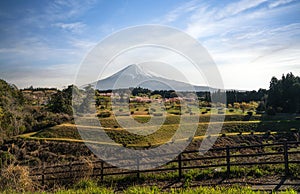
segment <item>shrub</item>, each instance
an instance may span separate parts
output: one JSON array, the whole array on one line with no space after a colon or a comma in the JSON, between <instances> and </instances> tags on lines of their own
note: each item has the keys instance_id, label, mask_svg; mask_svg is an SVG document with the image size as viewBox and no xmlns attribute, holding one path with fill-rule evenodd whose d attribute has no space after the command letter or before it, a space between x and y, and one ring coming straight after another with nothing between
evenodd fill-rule
<instances>
[{"instance_id":1,"label":"shrub","mask_svg":"<svg viewBox=\"0 0 300 194\"><path fill-rule=\"evenodd\" d=\"M7 166L6 168L2 168L0 178L0 189L5 190L13 190L17 192L21 192L32 191L34 190L34 183L31 179L29 175L29 172L28 167L18 166L19 165L16 166L12 164L12 165Z\"/></svg>"},{"instance_id":2,"label":"shrub","mask_svg":"<svg viewBox=\"0 0 300 194\"><path fill-rule=\"evenodd\" d=\"M267 112L268 115L276 115L276 111L272 108L274 107L268 107Z\"/></svg>"},{"instance_id":3,"label":"shrub","mask_svg":"<svg viewBox=\"0 0 300 194\"><path fill-rule=\"evenodd\" d=\"M97 113L97 117L102 118L110 117L111 116L111 112L107 111L103 111L105 112L100 112L98 115Z\"/></svg>"},{"instance_id":4,"label":"shrub","mask_svg":"<svg viewBox=\"0 0 300 194\"><path fill-rule=\"evenodd\" d=\"M14 154L13 156L10 152L6 151L0 151L0 169L4 164L4 166L12 164L16 159L15 160Z\"/></svg>"},{"instance_id":5,"label":"shrub","mask_svg":"<svg viewBox=\"0 0 300 194\"><path fill-rule=\"evenodd\" d=\"M177 111L173 110L175 111L170 111L170 114L179 115L181 115L181 111Z\"/></svg>"},{"instance_id":6,"label":"shrub","mask_svg":"<svg viewBox=\"0 0 300 194\"><path fill-rule=\"evenodd\" d=\"M300 178L300 166L296 164L290 164L289 168L290 170L291 175L296 178Z\"/></svg>"},{"instance_id":7,"label":"shrub","mask_svg":"<svg viewBox=\"0 0 300 194\"><path fill-rule=\"evenodd\" d=\"M271 136L271 131L269 130L265 132L265 135L269 136L270 134Z\"/></svg>"},{"instance_id":8,"label":"shrub","mask_svg":"<svg viewBox=\"0 0 300 194\"><path fill-rule=\"evenodd\" d=\"M253 114L253 112L252 111L248 111L247 114L247 115L252 116Z\"/></svg>"},{"instance_id":9,"label":"shrub","mask_svg":"<svg viewBox=\"0 0 300 194\"><path fill-rule=\"evenodd\" d=\"M256 168L253 173L255 177L262 177L264 175L263 171L258 168Z\"/></svg>"},{"instance_id":10,"label":"shrub","mask_svg":"<svg viewBox=\"0 0 300 194\"><path fill-rule=\"evenodd\" d=\"M281 113L283 110L283 108L281 107L277 107L276 110L276 112Z\"/></svg>"}]
</instances>

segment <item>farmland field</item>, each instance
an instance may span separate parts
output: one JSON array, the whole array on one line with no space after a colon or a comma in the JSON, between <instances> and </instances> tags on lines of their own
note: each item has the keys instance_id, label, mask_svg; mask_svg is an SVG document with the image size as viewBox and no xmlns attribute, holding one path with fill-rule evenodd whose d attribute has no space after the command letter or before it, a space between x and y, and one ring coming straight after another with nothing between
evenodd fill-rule
<instances>
[{"instance_id":1,"label":"farmland field","mask_svg":"<svg viewBox=\"0 0 300 194\"><path fill-rule=\"evenodd\" d=\"M257 135L264 135L268 133L277 134L280 136L296 133L299 131L297 129L300 124L300 120L275 120L273 119L263 120L259 114L249 118L245 115L235 114L237 115L227 115L223 124L221 134L211 134L214 135L218 135L227 134L228 136L233 135L242 135L240 134L248 135L252 134ZM146 136L137 135L129 132L121 127L114 118L104 118L100 119L101 127L92 127L93 131L102 128L116 143L138 146L159 145L171 140L172 137L178 128L181 116L170 115L166 117L166 119L162 126L159 126L159 128L156 132ZM42 130L35 133L24 134L20 137L35 139L46 139L51 140L51 138L58 140L72 139L77 140L81 140L81 137L77 130L77 126L78 128L82 127L74 124L62 124ZM188 129L192 125L196 125L198 126L194 136L194 139L205 138L205 134L208 127L210 116L200 116L199 123L186 123L182 124L182 127ZM146 122L148 118L146 117L135 116L134 118L139 122ZM124 123L128 119L127 116L120 118ZM151 128L158 128L154 125L152 126L148 126L146 130L151 130ZM219 124L218 122L210 124L212 127ZM246 117L249 121L244 121ZM141 128L132 128L138 130ZM189 118L192 116L184 116Z\"/></svg>"}]
</instances>

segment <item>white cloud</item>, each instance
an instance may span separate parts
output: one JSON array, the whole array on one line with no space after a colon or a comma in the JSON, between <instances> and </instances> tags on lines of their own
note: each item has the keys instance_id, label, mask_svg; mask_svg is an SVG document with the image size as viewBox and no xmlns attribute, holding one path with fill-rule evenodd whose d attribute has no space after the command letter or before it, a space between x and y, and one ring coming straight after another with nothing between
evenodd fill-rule
<instances>
[{"instance_id":1,"label":"white cloud","mask_svg":"<svg viewBox=\"0 0 300 194\"><path fill-rule=\"evenodd\" d=\"M74 47L79 49L88 50L89 50L94 47L97 43L95 41L91 41L87 40L79 39L72 38L70 41L70 44Z\"/></svg>"},{"instance_id":2,"label":"white cloud","mask_svg":"<svg viewBox=\"0 0 300 194\"><path fill-rule=\"evenodd\" d=\"M295 13L300 9L300 4L290 4L292 0L280 0L276 1L258 0L241 0L222 6L218 6L212 5L207 2L198 4L196 9L191 12L187 19L188 23L184 28L187 33L196 38L207 48L212 57L216 62L223 77L225 88L254 89L261 87L267 88L270 78L275 75L277 76L290 71L299 71L300 57L300 50L295 48L300 48L300 23L292 23L288 20L284 20L288 13ZM177 13L178 17L181 14Z\"/></svg>"},{"instance_id":3,"label":"white cloud","mask_svg":"<svg viewBox=\"0 0 300 194\"><path fill-rule=\"evenodd\" d=\"M72 23L56 23L52 25L54 26L70 32L75 33L81 33L84 29L87 26L84 23L80 22L76 22Z\"/></svg>"},{"instance_id":4,"label":"white cloud","mask_svg":"<svg viewBox=\"0 0 300 194\"><path fill-rule=\"evenodd\" d=\"M54 0L56 1L51 1L46 9L46 16L48 16L48 19L57 20L68 19L76 17L81 15L92 7L96 2L95 0L79 1L81 0Z\"/></svg>"},{"instance_id":5,"label":"white cloud","mask_svg":"<svg viewBox=\"0 0 300 194\"><path fill-rule=\"evenodd\" d=\"M272 2L269 4L270 9L271 8L273 8L278 6L287 4L292 2L296 0L276 0Z\"/></svg>"},{"instance_id":6,"label":"white cloud","mask_svg":"<svg viewBox=\"0 0 300 194\"><path fill-rule=\"evenodd\" d=\"M216 18L220 19L225 18L227 17L236 15L242 12L247 10L258 6L263 3L267 1L268 0L243 0L241 1L235 2L228 5L224 8L220 9L217 14Z\"/></svg>"},{"instance_id":7,"label":"white cloud","mask_svg":"<svg viewBox=\"0 0 300 194\"><path fill-rule=\"evenodd\" d=\"M223 36L232 32L237 31L247 32L245 28L248 26L251 28L255 28L255 23L258 23L258 20L266 16L267 11L264 8L256 10L252 12L247 12L248 9L257 7L257 6L266 1L250 1L244 1L241 3L233 3L229 5L224 8L216 8L212 9L207 5L202 5L198 10L194 12L189 21L186 28L186 32L197 38L206 37L219 36ZM246 6L246 2L249 4ZM241 12L245 11L245 13Z\"/></svg>"},{"instance_id":8,"label":"white cloud","mask_svg":"<svg viewBox=\"0 0 300 194\"><path fill-rule=\"evenodd\" d=\"M198 8L198 2L197 0L193 0L184 3L180 5L176 8L172 10L166 14L161 18L157 19L154 20L154 23L162 23L160 24L170 23L176 21L177 19L185 14L192 12Z\"/></svg>"}]
</instances>

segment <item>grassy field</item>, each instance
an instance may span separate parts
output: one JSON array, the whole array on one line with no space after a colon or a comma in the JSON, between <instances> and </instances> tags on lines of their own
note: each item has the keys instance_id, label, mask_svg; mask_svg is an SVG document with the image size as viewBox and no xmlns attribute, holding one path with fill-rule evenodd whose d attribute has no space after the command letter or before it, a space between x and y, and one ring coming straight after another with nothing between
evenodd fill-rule
<instances>
[{"instance_id":1,"label":"grassy field","mask_svg":"<svg viewBox=\"0 0 300 194\"><path fill-rule=\"evenodd\" d=\"M269 194L269 191L254 191L249 187L229 186L231 187L205 187L187 188L175 189L163 190L158 187L152 186L153 187L145 186L147 187L137 186L133 186L126 189L120 190L116 190L112 188L107 188L99 186L95 183L91 181L84 180L76 184L73 189L68 189L64 190L64 189L59 190L50 192L18 192L11 190L1 192L4 194L18 194L20 193L27 194L31 193L36 194L47 194L51 193L58 194L110 194L118 193L131 194L169 194L167 193L176 194L196 194L194 193L203 194ZM297 192L292 189L286 189L285 191L273 192L270 193L277 194L296 194Z\"/></svg>"},{"instance_id":2,"label":"grassy field","mask_svg":"<svg viewBox=\"0 0 300 194\"><path fill-rule=\"evenodd\" d=\"M270 192L258 191L253 191L249 188L245 187L231 187L227 188L223 187L215 187L217 188L209 187L188 188L186 189L172 189L168 191L163 191L157 187L141 187L135 186L137 187L131 187L127 189L120 192L120 193L129 194L166 194L170 193L175 194L193 194L197 193L202 194L267 194ZM60 194L87 194L92 193L107 194L111 194L116 193L114 190L105 188L97 187L89 187L85 189L73 189L62 191L58 191L53 193ZM276 193L281 194L296 194L297 192L291 189L289 190L278 192L274 192L274 194Z\"/></svg>"},{"instance_id":3,"label":"grassy field","mask_svg":"<svg viewBox=\"0 0 300 194\"><path fill-rule=\"evenodd\" d=\"M123 129L113 117L100 119L101 127L109 137L119 144L130 146L146 146L150 145L154 146L169 142L179 126L180 121L180 116L169 115L167 116L163 125L159 126L155 125L147 126L147 129L142 127L130 128L133 130L152 130L156 132L144 136L131 133L127 130ZM227 136L242 135L247 135L251 134L254 135L275 134L277 133L283 135L293 133L299 133L300 120L274 120L269 118L265 119L258 115L250 117L239 114L226 115L222 128L221 134L211 134L211 136L219 136L223 134ZM24 134L20 136L24 138L39 139L62 141L74 141L79 142L81 141L81 137L77 129L86 126L77 126L73 124L64 124L52 127L34 133ZM192 126L196 126L197 129L194 135L194 139L203 139L208 127L210 116L208 115L203 116L201 115L197 124L195 120L189 116L181 116L181 117L187 117L184 119L191 119L191 122L187 122L181 125L184 130L189 130ZM149 116L135 116L134 119L141 123L145 123L149 120ZM95 126L90 127L92 132L96 131L99 136L103 131L100 127ZM130 118L126 116L119 118L121 121L127 123ZM218 126L220 122L214 122L210 123L210 127ZM92 138L89 140L97 142L97 140L91 134ZM154 120L159 118L153 117Z\"/></svg>"}]
</instances>

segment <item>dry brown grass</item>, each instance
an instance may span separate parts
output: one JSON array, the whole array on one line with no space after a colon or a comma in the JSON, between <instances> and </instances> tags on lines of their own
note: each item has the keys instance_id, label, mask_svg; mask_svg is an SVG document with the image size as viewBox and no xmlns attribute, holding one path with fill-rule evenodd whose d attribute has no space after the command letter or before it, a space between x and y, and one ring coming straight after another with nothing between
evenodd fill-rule
<instances>
[{"instance_id":1,"label":"dry brown grass","mask_svg":"<svg viewBox=\"0 0 300 194\"><path fill-rule=\"evenodd\" d=\"M88 158L82 157L78 160L83 163L79 167L79 168L81 171L77 176L82 179L87 179L91 178L91 177L93 174L94 165L92 161Z\"/></svg>"},{"instance_id":2,"label":"dry brown grass","mask_svg":"<svg viewBox=\"0 0 300 194\"><path fill-rule=\"evenodd\" d=\"M29 171L28 167L27 167L12 164L1 169L0 182L0 190L12 190L18 192L27 192L34 191L35 187L37 186L32 180L29 175Z\"/></svg>"}]
</instances>

